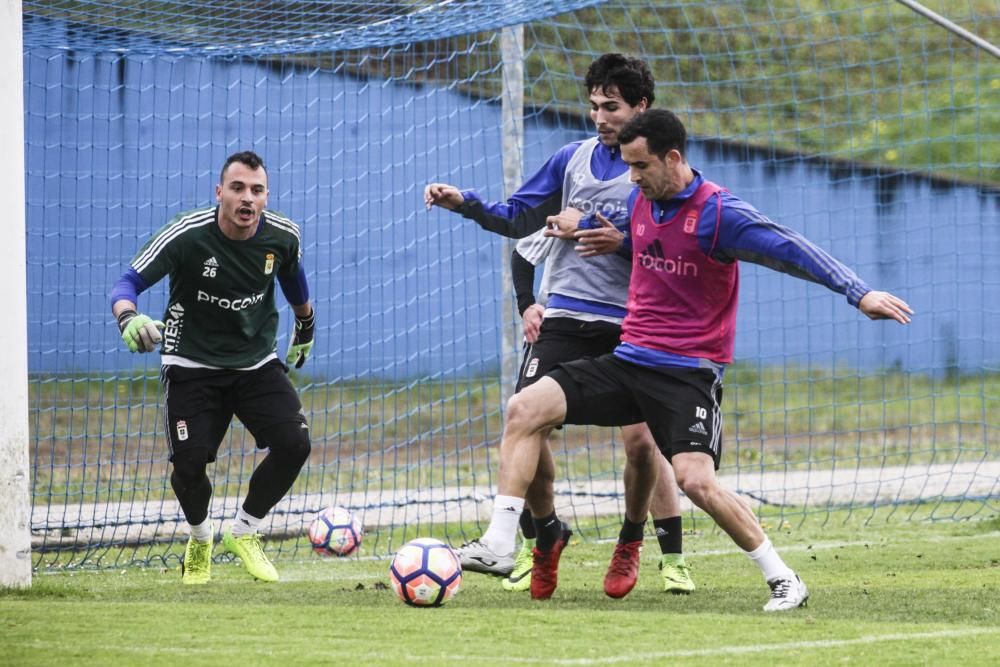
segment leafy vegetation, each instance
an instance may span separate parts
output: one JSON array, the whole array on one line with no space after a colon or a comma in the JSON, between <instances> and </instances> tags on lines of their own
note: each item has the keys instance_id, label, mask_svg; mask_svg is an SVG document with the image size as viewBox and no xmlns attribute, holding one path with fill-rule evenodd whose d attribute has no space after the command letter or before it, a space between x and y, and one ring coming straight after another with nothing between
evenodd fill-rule
<instances>
[{"instance_id":1,"label":"leafy vegetation","mask_svg":"<svg viewBox=\"0 0 1000 667\"><path fill-rule=\"evenodd\" d=\"M595 54L616 50L643 56L653 64L659 104L680 112L693 135L838 161L925 172L978 182L1000 184L1000 61L898 3L839 0L798 0L794 2L640 2L617 0L530 25L526 31L527 79L533 83L525 95L531 102L576 113L583 101L579 80ZM940 12L993 44L1000 43L1000 18L993 0L971 0L960 3L941 3Z\"/></svg>"}]
</instances>

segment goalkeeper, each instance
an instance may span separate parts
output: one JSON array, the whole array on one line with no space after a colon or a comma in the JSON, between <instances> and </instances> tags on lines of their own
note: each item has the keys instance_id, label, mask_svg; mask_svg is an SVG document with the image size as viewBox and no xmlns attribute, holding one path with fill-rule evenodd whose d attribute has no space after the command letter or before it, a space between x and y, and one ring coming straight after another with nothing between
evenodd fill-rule
<instances>
[{"instance_id":1,"label":"goalkeeper","mask_svg":"<svg viewBox=\"0 0 1000 667\"><path fill-rule=\"evenodd\" d=\"M183 584L206 584L210 579L215 527L209 515L212 487L207 473L233 417L237 416L255 438L257 447L269 451L251 475L245 500L223 535L224 548L238 556L249 573L259 581L278 581L278 573L263 551L257 528L274 505L288 492L310 453L310 436L299 398L275 350L279 317L275 304L275 277L295 315L295 331L285 362L298 368L307 360L313 344L315 318L302 263L299 228L292 221L266 209L269 177L260 156L250 151L232 154L225 162L215 189L217 204L177 215L145 243L111 291L112 308L124 343L131 352L148 353L159 349L172 487L191 530L182 566ZM169 298L162 322L137 312L137 295L169 275Z\"/></svg>"}]
</instances>

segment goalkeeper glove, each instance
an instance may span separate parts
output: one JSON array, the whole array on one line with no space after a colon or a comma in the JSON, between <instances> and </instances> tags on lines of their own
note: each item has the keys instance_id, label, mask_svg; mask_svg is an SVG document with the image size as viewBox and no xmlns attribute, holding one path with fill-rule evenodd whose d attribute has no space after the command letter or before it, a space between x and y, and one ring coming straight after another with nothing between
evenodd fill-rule
<instances>
[{"instance_id":1,"label":"goalkeeper glove","mask_svg":"<svg viewBox=\"0 0 1000 667\"><path fill-rule=\"evenodd\" d=\"M294 334L286 358L286 364L291 367L301 368L310 354L314 341L315 309L305 318L296 317Z\"/></svg>"},{"instance_id":2,"label":"goalkeeper glove","mask_svg":"<svg viewBox=\"0 0 1000 667\"><path fill-rule=\"evenodd\" d=\"M134 310L128 309L121 312L118 317L118 324L122 339L131 352L154 352L162 339L161 331L164 327L163 321L155 321L145 315L138 313Z\"/></svg>"}]
</instances>

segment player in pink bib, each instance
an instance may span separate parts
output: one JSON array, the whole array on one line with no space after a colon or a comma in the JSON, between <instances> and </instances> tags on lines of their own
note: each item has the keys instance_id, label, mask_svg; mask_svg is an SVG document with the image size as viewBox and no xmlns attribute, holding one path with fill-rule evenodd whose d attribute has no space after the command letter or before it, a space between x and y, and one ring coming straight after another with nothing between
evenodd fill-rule
<instances>
[{"instance_id":1,"label":"player in pink bib","mask_svg":"<svg viewBox=\"0 0 1000 667\"><path fill-rule=\"evenodd\" d=\"M740 499L720 486L715 475L721 455L722 382L725 366L732 361L738 296L738 260L750 261L823 285L841 294L870 319L892 319L906 325L913 312L904 301L886 292L874 291L847 267L793 230L777 225L749 205L703 177L685 159L686 129L673 112L653 109L634 117L619 134L622 156L637 187L629 198L630 235L621 234L604 216L598 216L601 227L577 230L574 235L583 257L608 252L608 237L617 234L626 248L631 245L632 269L621 343L612 353L561 365L510 399L501 449L505 454L498 481L500 494L523 497L534 476L542 444L539 435L558 423L617 425L646 421L660 450L672 462L679 485L693 503L707 513L760 568L771 592L764 611L782 611L804 606L810 594L799 576L780 558L754 515Z\"/></svg>"}]
</instances>

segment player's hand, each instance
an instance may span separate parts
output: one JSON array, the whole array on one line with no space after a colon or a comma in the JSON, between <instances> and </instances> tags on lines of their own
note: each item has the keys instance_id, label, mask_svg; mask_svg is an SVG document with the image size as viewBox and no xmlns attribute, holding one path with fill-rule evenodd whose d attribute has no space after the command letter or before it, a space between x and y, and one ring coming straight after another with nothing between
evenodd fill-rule
<instances>
[{"instance_id":1,"label":"player's hand","mask_svg":"<svg viewBox=\"0 0 1000 667\"><path fill-rule=\"evenodd\" d=\"M574 236L577 242L576 250L581 257L591 257L616 252L622 245L626 236L619 230L603 215L597 211L595 217L601 226L596 228L577 231Z\"/></svg>"},{"instance_id":2,"label":"player's hand","mask_svg":"<svg viewBox=\"0 0 1000 667\"><path fill-rule=\"evenodd\" d=\"M575 208L568 207L557 214L546 218L546 230L542 233L546 236L567 240L574 240L574 235L577 231L580 221L584 216L583 212Z\"/></svg>"},{"instance_id":3,"label":"player's hand","mask_svg":"<svg viewBox=\"0 0 1000 667\"><path fill-rule=\"evenodd\" d=\"M524 338L528 343L533 344L537 341L544 314L544 307L539 304L533 304L526 309L522 315Z\"/></svg>"},{"instance_id":4,"label":"player's hand","mask_svg":"<svg viewBox=\"0 0 1000 667\"><path fill-rule=\"evenodd\" d=\"M914 312L906 302L888 292L876 291L869 291L861 300L858 305L859 310L872 320L886 319L892 319L902 324L909 323Z\"/></svg>"},{"instance_id":5,"label":"player's hand","mask_svg":"<svg viewBox=\"0 0 1000 667\"><path fill-rule=\"evenodd\" d=\"M465 200L460 190L451 185L440 183L431 183L426 186L424 192L424 204L429 211L433 206L438 206L453 211L463 204Z\"/></svg>"},{"instance_id":6,"label":"player's hand","mask_svg":"<svg viewBox=\"0 0 1000 667\"><path fill-rule=\"evenodd\" d=\"M131 352L136 353L154 352L162 340L162 331L165 325L162 321L153 320L147 316L130 309L121 312L118 318L118 323L123 341Z\"/></svg>"},{"instance_id":7,"label":"player's hand","mask_svg":"<svg viewBox=\"0 0 1000 667\"><path fill-rule=\"evenodd\" d=\"M286 364L290 367L301 368L311 353L314 342L315 310L313 309L307 317L301 318L296 314L294 334L286 356Z\"/></svg>"}]
</instances>

